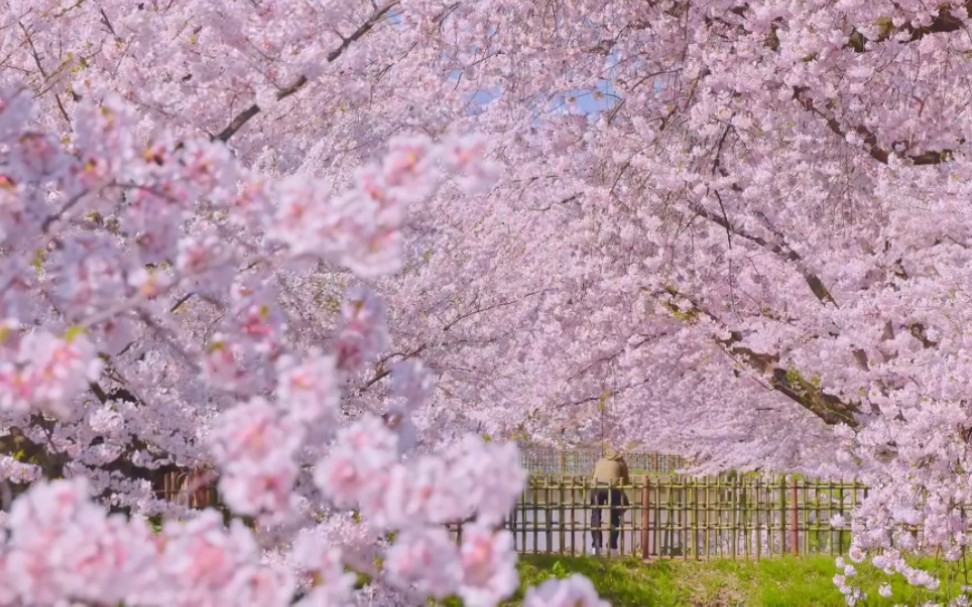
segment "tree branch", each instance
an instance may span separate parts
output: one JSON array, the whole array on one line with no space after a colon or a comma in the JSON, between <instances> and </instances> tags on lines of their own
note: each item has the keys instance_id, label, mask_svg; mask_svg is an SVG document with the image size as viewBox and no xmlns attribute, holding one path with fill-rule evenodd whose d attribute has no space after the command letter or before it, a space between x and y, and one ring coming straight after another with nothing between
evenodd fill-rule
<instances>
[{"instance_id":1,"label":"tree branch","mask_svg":"<svg viewBox=\"0 0 972 607\"><path fill-rule=\"evenodd\" d=\"M964 23L962 19L954 15L945 7L940 7L939 12L928 26L915 28L910 25L905 25L896 29L887 18L880 22L882 30L875 41L882 42L889 40L899 33L908 33L910 37L904 42L912 42L917 41L930 34L955 32L963 29ZM848 41L848 46L860 54L866 51L866 45L869 40L859 32L855 30ZM972 0L968 0L963 6L967 18L972 15Z\"/></svg>"},{"instance_id":2,"label":"tree branch","mask_svg":"<svg viewBox=\"0 0 972 607\"><path fill-rule=\"evenodd\" d=\"M400 0L390 0L376 8L369 18L356 29L351 35L342 39L342 43L327 55L327 62L332 63L342 55L352 43L360 39L366 34L389 12L400 3ZM214 139L225 143L241 128L262 110L257 104L253 104L238 114ZM301 75L291 85L277 93L276 97L278 101L285 99L301 90L308 82L306 76Z\"/></svg>"},{"instance_id":3,"label":"tree branch","mask_svg":"<svg viewBox=\"0 0 972 607\"><path fill-rule=\"evenodd\" d=\"M809 87L794 87L793 96L806 110L824 119L827 126L831 131L845 141L848 133L835 117L829 115L814 105L813 100L806 95ZM901 159L908 160L915 166L923 166L939 164L951 160L954 155L954 150L946 149L947 150L930 151L919 154L911 154L894 152L894 155ZM888 164L891 153L879 146L876 135L864 126L856 126L853 130L864 142L866 151L874 159L883 164ZM963 138L959 143L965 143Z\"/></svg>"},{"instance_id":4,"label":"tree branch","mask_svg":"<svg viewBox=\"0 0 972 607\"><path fill-rule=\"evenodd\" d=\"M739 331L731 331L729 338L714 338L730 357L765 378L771 388L808 410L828 425L845 424L855 429L860 425L856 416L862 412L860 402L845 401L835 396L825 393L820 387L805 379L799 374L780 366L780 357L776 354L758 353L742 344L743 336ZM691 319L702 315L718 325L724 327L723 323L696 302L672 289L668 289L667 294L685 299L691 303L692 309L690 313L683 312L673 302L667 301L662 303L673 312Z\"/></svg>"},{"instance_id":5,"label":"tree branch","mask_svg":"<svg viewBox=\"0 0 972 607\"><path fill-rule=\"evenodd\" d=\"M796 264L808 286L819 301L837 306L837 303L820 278L810 270L802 257L783 242L777 243L770 243L760 236L752 234L744 229L730 224L727 217L709 211L696 202L692 207L694 212L700 216L713 222L736 235L763 247L785 259Z\"/></svg>"}]
</instances>

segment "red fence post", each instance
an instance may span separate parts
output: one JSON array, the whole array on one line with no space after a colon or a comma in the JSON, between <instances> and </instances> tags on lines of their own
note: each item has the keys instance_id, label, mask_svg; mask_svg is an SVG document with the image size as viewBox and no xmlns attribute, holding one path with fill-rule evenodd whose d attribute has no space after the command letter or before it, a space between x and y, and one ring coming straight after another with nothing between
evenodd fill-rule
<instances>
[{"instance_id":1,"label":"red fence post","mask_svg":"<svg viewBox=\"0 0 972 607\"><path fill-rule=\"evenodd\" d=\"M650 507L650 483L649 476L645 475L642 489L641 504L641 556L643 560L647 560L650 554L649 543Z\"/></svg>"}]
</instances>

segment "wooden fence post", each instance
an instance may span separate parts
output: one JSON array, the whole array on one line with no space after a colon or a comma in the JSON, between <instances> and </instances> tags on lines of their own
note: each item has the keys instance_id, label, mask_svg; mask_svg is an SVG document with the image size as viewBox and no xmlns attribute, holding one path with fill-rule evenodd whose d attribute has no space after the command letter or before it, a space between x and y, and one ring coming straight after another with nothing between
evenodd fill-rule
<instances>
[{"instance_id":1,"label":"wooden fence post","mask_svg":"<svg viewBox=\"0 0 972 607\"><path fill-rule=\"evenodd\" d=\"M650 510L650 482L648 474L644 475L644 482L642 487L641 506L641 556L643 560L649 559L649 540Z\"/></svg>"},{"instance_id":2,"label":"wooden fence post","mask_svg":"<svg viewBox=\"0 0 972 607\"><path fill-rule=\"evenodd\" d=\"M799 554L799 534L798 523L799 519L798 510L798 483L797 478L793 475L791 487L791 507L790 511L791 541L791 552L794 556Z\"/></svg>"},{"instance_id":3,"label":"wooden fence post","mask_svg":"<svg viewBox=\"0 0 972 607\"><path fill-rule=\"evenodd\" d=\"M551 495L551 488L549 479L545 484L545 500L544 509L545 537L545 553L553 553L553 527L552 518L555 508L552 504Z\"/></svg>"},{"instance_id":4,"label":"wooden fence post","mask_svg":"<svg viewBox=\"0 0 972 607\"><path fill-rule=\"evenodd\" d=\"M844 511L844 480L841 478L838 485L838 496L840 509L839 512L843 517ZM838 554L843 554L843 542L844 526L842 525L838 530Z\"/></svg>"}]
</instances>

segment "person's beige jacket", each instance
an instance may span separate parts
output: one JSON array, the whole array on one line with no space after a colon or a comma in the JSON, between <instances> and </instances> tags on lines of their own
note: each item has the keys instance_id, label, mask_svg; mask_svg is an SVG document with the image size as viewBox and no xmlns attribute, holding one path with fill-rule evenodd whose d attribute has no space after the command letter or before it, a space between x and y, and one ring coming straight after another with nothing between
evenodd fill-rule
<instances>
[{"instance_id":1,"label":"person's beige jacket","mask_svg":"<svg viewBox=\"0 0 972 607\"><path fill-rule=\"evenodd\" d=\"M608 484L618 484L629 485L630 481L627 464L621 455L608 448L603 457L597 461L594 470L593 481Z\"/></svg>"}]
</instances>

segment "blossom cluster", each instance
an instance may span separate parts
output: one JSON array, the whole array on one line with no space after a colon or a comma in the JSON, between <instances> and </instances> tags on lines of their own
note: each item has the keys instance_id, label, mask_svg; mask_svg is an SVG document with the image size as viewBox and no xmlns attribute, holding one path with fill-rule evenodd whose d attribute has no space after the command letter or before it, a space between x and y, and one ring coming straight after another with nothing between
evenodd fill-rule
<instances>
[{"instance_id":1,"label":"blossom cluster","mask_svg":"<svg viewBox=\"0 0 972 607\"><path fill-rule=\"evenodd\" d=\"M5 434L12 427L40 464L21 462L18 453L0 457L0 482L31 486L15 500L0 526L0 605L118 604L137 605L352 605L361 599L360 575L369 574L368 588L386 588L408 603L457 595L471 606L495 606L518 588L513 537L499 527L525 484L517 448L472 435L423 451L414 419L434 391L433 375L415 360L377 361L390 345L384 304L373 290L359 286L346 295L333 331L320 333L290 304L288 288L312 263L349 271L361 279L373 279L401 267L405 205L428 197L452 174L469 191L487 188L493 178L481 139L454 138L438 145L425 135L393 138L383 159L356 170L343 190L306 175L266 182L249 173L220 143L141 132L139 117L123 99L108 92L77 104L72 134L59 142L34 124L27 90L10 84L0 92L0 144L5 149L0 232L0 312L0 409ZM190 477L187 494L215 480L221 500L220 510L163 509L161 524L144 516L158 510L144 481L125 476L135 470L188 464L206 469ZM386 364L392 391L385 415L351 409L350 381ZM538 590L530 604L552 605L593 596L588 585L572 580ZM354 512L353 526L322 540L301 531L335 522ZM379 569L355 556L366 539L384 548ZM51 469L63 480L43 480L39 471Z\"/></svg>"}]
</instances>

